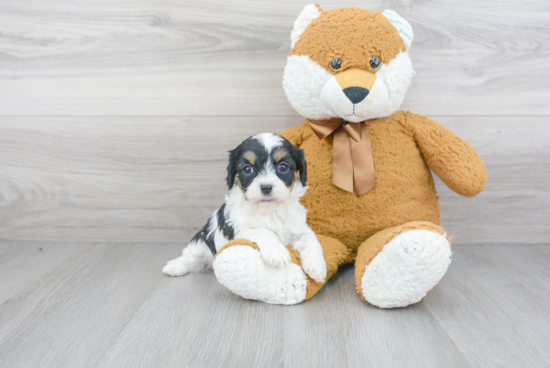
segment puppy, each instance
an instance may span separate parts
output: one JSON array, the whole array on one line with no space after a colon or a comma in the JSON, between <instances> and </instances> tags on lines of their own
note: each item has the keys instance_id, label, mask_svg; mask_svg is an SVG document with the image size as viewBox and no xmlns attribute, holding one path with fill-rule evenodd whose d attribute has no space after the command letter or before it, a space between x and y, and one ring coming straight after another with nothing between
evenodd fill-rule
<instances>
[{"instance_id":1,"label":"puppy","mask_svg":"<svg viewBox=\"0 0 550 368\"><path fill-rule=\"evenodd\" d=\"M226 182L230 190L225 197L225 203L212 216L204 227L192 239L179 258L169 261L163 269L164 273L171 276L181 276L191 272L206 270L212 267L214 256L227 242L233 239L245 239L256 243L265 262L274 267L284 267L290 263L291 258L286 245L291 245L300 253L303 270L315 281L322 282L326 279L327 270L321 246L315 234L306 223L306 210L298 200L306 193L307 169L303 151L293 145L283 137L270 133L261 133L246 139L235 149L230 151Z\"/></svg>"}]
</instances>

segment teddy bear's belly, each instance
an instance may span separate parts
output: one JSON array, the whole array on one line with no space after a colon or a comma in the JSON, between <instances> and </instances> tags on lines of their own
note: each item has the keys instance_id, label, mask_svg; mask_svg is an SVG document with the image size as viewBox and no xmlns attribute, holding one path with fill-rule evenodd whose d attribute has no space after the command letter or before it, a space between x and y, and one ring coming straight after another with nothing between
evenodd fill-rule
<instances>
[{"instance_id":1,"label":"teddy bear's belly","mask_svg":"<svg viewBox=\"0 0 550 368\"><path fill-rule=\"evenodd\" d=\"M302 201L308 210L308 223L316 233L336 238L354 250L369 237L381 230L411 221L428 221L440 224L440 213L434 183L429 169L426 165L413 138L399 129L384 129L369 129L375 167L376 187L360 197L336 187L332 183L332 139L319 140L316 136L307 139L300 145L305 151L308 167L308 190Z\"/></svg>"}]
</instances>

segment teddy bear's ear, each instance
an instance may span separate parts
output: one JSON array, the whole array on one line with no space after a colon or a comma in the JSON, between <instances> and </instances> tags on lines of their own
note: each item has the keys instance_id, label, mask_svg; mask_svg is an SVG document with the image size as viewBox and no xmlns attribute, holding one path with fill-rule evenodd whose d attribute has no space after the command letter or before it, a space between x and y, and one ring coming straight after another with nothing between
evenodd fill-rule
<instances>
[{"instance_id":1,"label":"teddy bear's ear","mask_svg":"<svg viewBox=\"0 0 550 368\"><path fill-rule=\"evenodd\" d=\"M408 51L410 49L414 35L413 29L409 23L403 18L394 11L392 10L386 10L381 13L392 23L392 24L396 29L403 40Z\"/></svg>"},{"instance_id":2,"label":"teddy bear's ear","mask_svg":"<svg viewBox=\"0 0 550 368\"><path fill-rule=\"evenodd\" d=\"M294 27L291 33L291 49L294 48L295 44L299 39L301 35L310 23L320 15L321 11L320 7L316 4L310 4L306 5L294 23Z\"/></svg>"}]
</instances>

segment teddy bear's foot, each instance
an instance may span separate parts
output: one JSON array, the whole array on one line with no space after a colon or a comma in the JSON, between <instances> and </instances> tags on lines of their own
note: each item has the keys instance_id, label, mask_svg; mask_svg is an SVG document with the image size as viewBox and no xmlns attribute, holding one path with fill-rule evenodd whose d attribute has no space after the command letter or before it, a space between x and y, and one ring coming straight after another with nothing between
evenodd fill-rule
<instances>
[{"instance_id":1,"label":"teddy bear's foot","mask_svg":"<svg viewBox=\"0 0 550 368\"><path fill-rule=\"evenodd\" d=\"M345 245L334 239L318 235L316 235L323 249L323 255L325 259L327 268L327 276L325 282L316 282L303 271L299 253L293 247L287 246L292 261L285 266L277 267L267 264L260 253L259 249L254 243L241 239L232 240L219 251L213 263L214 272L219 282L234 293L246 299L257 300L265 303L291 305L299 303L310 298L318 292L329 278L336 273L339 265L349 262L354 258Z\"/></svg>"},{"instance_id":2,"label":"teddy bear's foot","mask_svg":"<svg viewBox=\"0 0 550 368\"><path fill-rule=\"evenodd\" d=\"M219 251L215 258L213 268L218 281L234 293L246 299L257 300L265 303L290 305L302 302L306 297L308 282L308 278L297 261L295 256L296 251L288 246L292 261L285 266L278 267L267 264L262 257L258 247L253 243L243 240L239 240L231 242Z\"/></svg>"},{"instance_id":3,"label":"teddy bear's foot","mask_svg":"<svg viewBox=\"0 0 550 368\"><path fill-rule=\"evenodd\" d=\"M356 283L358 292L370 303L381 308L404 307L419 302L442 278L451 262L451 254L450 242L445 233L440 227L428 222L413 222L381 231L370 238L360 246L356 262Z\"/></svg>"}]
</instances>

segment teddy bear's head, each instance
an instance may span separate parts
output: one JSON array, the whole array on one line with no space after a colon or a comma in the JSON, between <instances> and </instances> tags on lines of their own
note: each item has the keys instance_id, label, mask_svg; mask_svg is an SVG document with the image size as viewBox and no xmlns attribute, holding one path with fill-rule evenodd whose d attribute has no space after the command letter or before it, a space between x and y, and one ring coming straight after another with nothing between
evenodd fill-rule
<instances>
[{"instance_id":1,"label":"teddy bear's head","mask_svg":"<svg viewBox=\"0 0 550 368\"><path fill-rule=\"evenodd\" d=\"M284 71L283 86L290 103L301 115L314 120L325 120L336 117L352 122L360 122L365 120L389 116L399 109L414 73L408 53L412 42L413 32L409 23L393 11L374 12L353 7L324 11L317 5L312 4L305 7L295 22L291 37L291 51Z\"/></svg>"}]
</instances>

